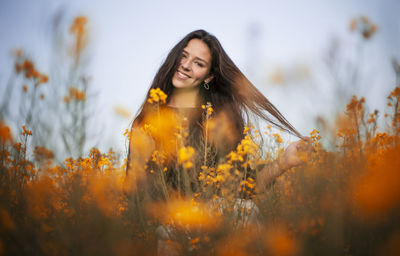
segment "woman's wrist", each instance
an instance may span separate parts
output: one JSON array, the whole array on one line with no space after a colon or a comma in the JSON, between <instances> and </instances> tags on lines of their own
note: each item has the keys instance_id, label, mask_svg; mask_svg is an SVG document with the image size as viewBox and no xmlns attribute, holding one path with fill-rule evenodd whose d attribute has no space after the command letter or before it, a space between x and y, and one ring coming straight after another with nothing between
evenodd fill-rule
<instances>
[{"instance_id":1,"label":"woman's wrist","mask_svg":"<svg viewBox=\"0 0 400 256\"><path fill-rule=\"evenodd\" d=\"M278 167L278 168L281 172L285 172L285 171L290 168L287 168L282 162L282 153L278 154L276 161L276 163Z\"/></svg>"}]
</instances>

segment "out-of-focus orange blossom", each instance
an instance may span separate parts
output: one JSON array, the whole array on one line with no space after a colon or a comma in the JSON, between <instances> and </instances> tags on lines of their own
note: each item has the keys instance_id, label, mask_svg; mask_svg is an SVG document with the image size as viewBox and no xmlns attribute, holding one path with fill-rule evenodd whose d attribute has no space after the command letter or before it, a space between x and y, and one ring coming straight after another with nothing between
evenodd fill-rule
<instances>
[{"instance_id":1,"label":"out-of-focus orange blossom","mask_svg":"<svg viewBox=\"0 0 400 256\"><path fill-rule=\"evenodd\" d=\"M359 32L364 39L367 40L371 38L378 30L378 26L370 21L366 16L361 16L361 17L353 19L350 21L350 25L349 26L351 31L355 32Z\"/></svg>"},{"instance_id":2,"label":"out-of-focus orange blossom","mask_svg":"<svg viewBox=\"0 0 400 256\"><path fill-rule=\"evenodd\" d=\"M34 64L31 60L27 59L26 59L21 63L16 63L15 65L15 69L17 74L23 71L25 78L30 79L32 78L36 80L35 87L43 83L47 83L49 79L47 75L41 73L37 70L35 68ZM26 91L25 88L24 86L24 91Z\"/></svg>"},{"instance_id":3,"label":"out-of-focus orange blossom","mask_svg":"<svg viewBox=\"0 0 400 256\"><path fill-rule=\"evenodd\" d=\"M25 125L22 126L23 132L22 130L21 135L26 136L32 136L32 131L27 129Z\"/></svg>"},{"instance_id":4,"label":"out-of-focus orange blossom","mask_svg":"<svg viewBox=\"0 0 400 256\"><path fill-rule=\"evenodd\" d=\"M88 18L84 16L79 16L74 19L73 23L70 28L70 33L73 34L76 38L75 42L76 42L72 50L75 57L75 62L78 63L81 54L83 50L86 46L88 42L88 32L87 28Z\"/></svg>"},{"instance_id":5,"label":"out-of-focus orange blossom","mask_svg":"<svg viewBox=\"0 0 400 256\"><path fill-rule=\"evenodd\" d=\"M275 224L270 226L272 227L267 227L263 238L265 242L264 244L266 248L270 255L280 255L284 256L295 255L300 255L300 245L299 241L295 238L293 234L290 233L288 229L281 224Z\"/></svg>"},{"instance_id":6,"label":"out-of-focus orange blossom","mask_svg":"<svg viewBox=\"0 0 400 256\"><path fill-rule=\"evenodd\" d=\"M369 156L367 163L365 173L356 183L354 191L355 204L360 207L366 215L373 216L379 216L391 211L394 207L400 207L400 147L383 150Z\"/></svg>"},{"instance_id":7,"label":"out-of-focus orange blossom","mask_svg":"<svg viewBox=\"0 0 400 256\"><path fill-rule=\"evenodd\" d=\"M68 104L72 100L74 100L78 102L81 101L85 101L86 99L86 94L85 92L74 87L70 87L69 90L69 94L63 98L63 101Z\"/></svg>"},{"instance_id":8,"label":"out-of-focus orange blossom","mask_svg":"<svg viewBox=\"0 0 400 256\"><path fill-rule=\"evenodd\" d=\"M6 125L0 120L0 144L5 144L11 142L13 140L11 132L9 127Z\"/></svg>"},{"instance_id":9,"label":"out-of-focus orange blossom","mask_svg":"<svg viewBox=\"0 0 400 256\"><path fill-rule=\"evenodd\" d=\"M118 115L128 119L131 118L131 112L127 109L123 107L119 106L115 106L114 108L114 112Z\"/></svg>"},{"instance_id":10,"label":"out-of-focus orange blossom","mask_svg":"<svg viewBox=\"0 0 400 256\"><path fill-rule=\"evenodd\" d=\"M200 228L205 229L212 229L217 228L218 222L218 217L214 215L211 211L209 206L204 204L195 202L192 200L177 200L169 203L167 207L168 212L168 216L173 220L175 224L180 225Z\"/></svg>"},{"instance_id":11,"label":"out-of-focus orange blossom","mask_svg":"<svg viewBox=\"0 0 400 256\"><path fill-rule=\"evenodd\" d=\"M183 199L175 198L177 199L172 199L166 203L157 203L149 205L148 210L153 216L160 219L163 223L167 224L171 224L180 229L184 229L188 228L191 229L212 230L217 229L220 222L220 216L213 211L212 207L208 204L197 202L192 199Z\"/></svg>"}]
</instances>

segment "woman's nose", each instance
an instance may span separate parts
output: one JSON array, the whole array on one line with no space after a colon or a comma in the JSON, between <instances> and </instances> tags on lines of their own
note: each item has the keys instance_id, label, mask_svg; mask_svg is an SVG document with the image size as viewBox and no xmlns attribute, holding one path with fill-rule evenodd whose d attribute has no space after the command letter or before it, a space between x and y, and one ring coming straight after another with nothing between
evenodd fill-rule
<instances>
[{"instance_id":1,"label":"woman's nose","mask_svg":"<svg viewBox=\"0 0 400 256\"><path fill-rule=\"evenodd\" d=\"M190 70L190 61L187 59L183 59L181 63L182 68L186 70Z\"/></svg>"}]
</instances>

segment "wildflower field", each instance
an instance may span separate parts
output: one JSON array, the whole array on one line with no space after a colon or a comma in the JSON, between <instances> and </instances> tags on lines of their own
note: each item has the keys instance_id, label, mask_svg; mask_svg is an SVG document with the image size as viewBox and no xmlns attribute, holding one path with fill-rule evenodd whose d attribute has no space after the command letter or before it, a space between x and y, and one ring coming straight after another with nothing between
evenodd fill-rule
<instances>
[{"instance_id":1,"label":"wildflower field","mask_svg":"<svg viewBox=\"0 0 400 256\"><path fill-rule=\"evenodd\" d=\"M65 87L59 88L58 97L48 98L44 88L53 78L37 70L34 63L21 52L16 52L14 76L23 81L17 121L13 120L10 113L13 106L4 96L1 105L0 136L0 255L156 255L158 240L157 228L165 225L174 229L174 239L169 238L164 242L176 245L183 255L398 255L400 248L400 89L398 82L394 85L382 115L377 111L368 112L364 97L353 96L343 113L338 114L334 125L328 129L333 147L328 149L322 145L320 131L314 130L309 133L314 148L304 164L288 171L277 179L264 192L259 192L254 177L240 170L272 162L287 144L270 126L258 129L249 125L243 132L245 136L235 150L226 155L223 161L211 167L207 161L207 142L219 143L221 132L229 135L229 127L224 127L224 116L214 119L212 105L202 106L205 117L205 156L197 159L195 149L185 144L186 132L181 120L176 120L162 108L167 96L160 90L151 90L148 101L159 111L138 131L125 133L145 157L132 165L144 163L151 167L144 169L159 178L160 189L169 195L166 183L168 158L173 154L182 173L183 187L186 175L197 173L199 192L185 195L168 196L164 202L152 201L133 183L127 185L131 196L126 196L126 156L117 154L111 149L105 153L93 148L84 156L84 145L87 141L87 124L89 113L88 79L80 71L86 40L86 17L77 17L70 28L73 43L70 53L70 70ZM43 118L43 112L53 117L63 115L63 121L56 125ZM148 136L161 143L164 147L149 151ZM265 148L259 149L256 142L263 136ZM370 37L376 31L374 27L361 35ZM398 64L395 68L396 75L400 78L400 70ZM142 173L135 174L135 181L140 180ZM193 169L200 162L201 172ZM59 101L55 109L54 98ZM237 199L244 196L246 200Z\"/></svg>"}]
</instances>

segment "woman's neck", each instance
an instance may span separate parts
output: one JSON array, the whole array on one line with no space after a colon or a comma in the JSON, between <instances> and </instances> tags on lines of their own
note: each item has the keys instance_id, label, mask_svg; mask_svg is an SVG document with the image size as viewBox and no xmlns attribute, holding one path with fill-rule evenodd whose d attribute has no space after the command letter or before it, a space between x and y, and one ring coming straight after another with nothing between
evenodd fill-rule
<instances>
[{"instance_id":1,"label":"woman's neck","mask_svg":"<svg viewBox=\"0 0 400 256\"><path fill-rule=\"evenodd\" d=\"M197 107L198 103L198 99L199 89L197 88L174 88L174 89L171 96L170 95L170 100L168 104L169 106L177 108L192 108Z\"/></svg>"}]
</instances>

